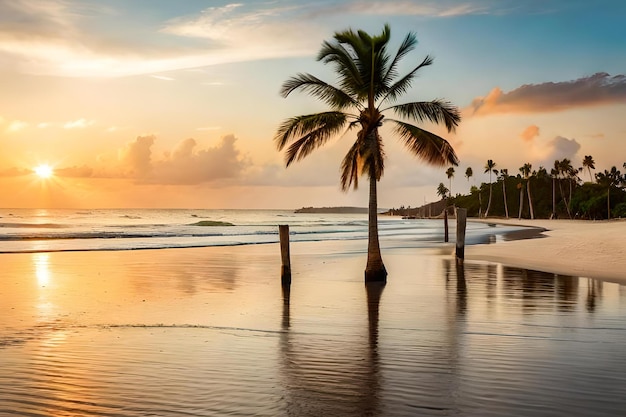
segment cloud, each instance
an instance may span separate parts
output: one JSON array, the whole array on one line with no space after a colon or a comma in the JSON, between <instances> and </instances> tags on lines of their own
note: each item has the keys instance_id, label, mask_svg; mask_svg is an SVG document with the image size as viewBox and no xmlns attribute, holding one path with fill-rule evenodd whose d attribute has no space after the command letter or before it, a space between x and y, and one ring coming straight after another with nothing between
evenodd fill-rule
<instances>
[{"instance_id":1,"label":"cloud","mask_svg":"<svg viewBox=\"0 0 626 417\"><path fill-rule=\"evenodd\" d=\"M87 120L83 118L72 121L66 122L63 126L63 128L68 129L85 128L91 126L95 124L95 120Z\"/></svg>"},{"instance_id":2,"label":"cloud","mask_svg":"<svg viewBox=\"0 0 626 417\"><path fill-rule=\"evenodd\" d=\"M478 97L473 100L468 110L472 115L483 115L503 113L520 113L553 112L576 108L596 106L617 103L626 103L626 75L621 74L614 76L604 73L597 73L591 76L571 81L559 82L550 82L539 84L527 84L508 92L504 92L496 86L486 97Z\"/></svg>"},{"instance_id":3,"label":"cloud","mask_svg":"<svg viewBox=\"0 0 626 417\"><path fill-rule=\"evenodd\" d=\"M54 170L54 174L59 177L82 178L88 178L94 176L94 170L86 165L81 166L77 166L62 168L58 168Z\"/></svg>"},{"instance_id":4,"label":"cloud","mask_svg":"<svg viewBox=\"0 0 626 417\"><path fill-rule=\"evenodd\" d=\"M527 142L532 142L535 137L539 136L539 127L535 125L529 125L520 135L523 140Z\"/></svg>"},{"instance_id":5,"label":"cloud","mask_svg":"<svg viewBox=\"0 0 626 417\"><path fill-rule=\"evenodd\" d=\"M250 164L235 146L237 139L233 134L224 136L216 146L208 149L197 149L197 142L191 138L182 141L166 159L154 163L154 175L150 178L150 182L170 184L195 184L233 179L239 177L243 170Z\"/></svg>"},{"instance_id":6,"label":"cloud","mask_svg":"<svg viewBox=\"0 0 626 417\"><path fill-rule=\"evenodd\" d=\"M490 12L492 6L484 2L480 3L475 1L461 4L455 1L448 1L440 0L438 1L423 2L405 1L396 1L392 2L388 1L352 2L333 7L333 12L351 13L369 15L405 16L409 15L418 16L443 17L450 17L463 15L486 14Z\"/></svg>"},{"instance_id":7,"label":"cloud","mask_svg":"<svg viewBox=\"0 0 626 417\"><path fill-rule=\"evenodd\" d=\"M16 132L24 129L30 125L26 122L24 122L19 120L15 120L11 122L7 125L6 131L9 132Z\"/></svg>"},{"instance_id":8,"label":"cloud","mask_svg":"<svg viewBox=\"0 0 626 417\"><path fill-rule=\"evenodd\" d=\"M552 166L555 160L561 160L565 158L569 159L573 161L578 160L576 156L577 152L580 150L581 146L575 139L569 139L561 136L557 136L549 142L544 150L544 156L541 160L542 164L547 167Z\"/></svg>"},{"instance_id":9,"label":"cloud","mask_svg":"<svg viewBox=\"0 0 626 417\"><path fill-rule=\"evenodd\" d=\"M11 168L0 171L0 177L12 177L29 175L33 172L31 171L33 170L20 168L13 167Z\"/></svg>"},{"instance_id":10,"label":"cloud","mask_svg":"<svg viewBox=\"0 0 626 417\"><path fill-rule=\"evenodd\" d=\"M150 77L161 80L168 81L174 81L175 79L170 77L158 75L150 75Z\"/></svg>"},{"instance_id":11,"label":"cloud","mask_svg":"<svg viewBox=\"0 0 626 417\"><path fill-rule=\"evenodd\" d=\"M156 138L154 135L148 135L144 136L138 136L134 141L129 143L122 149L118 153L118 158L122 166L123 174L130 177L141 178L146 177L152 172L151 148Z\"/></svg>"}]
</instances>

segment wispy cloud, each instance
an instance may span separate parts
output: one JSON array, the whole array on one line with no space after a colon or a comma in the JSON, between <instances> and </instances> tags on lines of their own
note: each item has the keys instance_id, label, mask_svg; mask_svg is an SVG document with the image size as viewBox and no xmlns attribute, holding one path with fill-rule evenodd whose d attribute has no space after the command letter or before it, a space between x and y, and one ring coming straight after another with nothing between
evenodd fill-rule
<instances>
[{"instance_id":1,"label":"wispy cloud","mask_svg":"<svg viewBox=\"0 0 626 417\"><path fill-rule=\"evenodd\" d=\"M88 120L83 118L72 121L69 121L63 124L63 128L68 129L72 129L85 128L91 126L95 124L95 120Z\"/></svg>"},{"instance_id":2,"label":"wispy cloud","mask_svg":"<svg viewBox=\"0 0 626 417\"><path fill-rule=\"evenodd\" d=\"M626 103L626 75L621 74L614 76L604 73L597 73L591 76L571 81L524 85L509 92L504 92L496 87L486 97L478 97L473 100L468 110L471 115L483 115L503 113L518 113L551 112L561 111L576 108L619 103Z\"/></svg>"},{"instance_id":3,"label":"wispy cloud","mask_svg":"<svg viewBox=\"0 0 626 417\"><path fill-rule=\"evenodd\" d=\"M159 75L150 75L150 77L161 80L168 81L174 81L175 79L170 77Z\"/></svg>"}]
</instances>

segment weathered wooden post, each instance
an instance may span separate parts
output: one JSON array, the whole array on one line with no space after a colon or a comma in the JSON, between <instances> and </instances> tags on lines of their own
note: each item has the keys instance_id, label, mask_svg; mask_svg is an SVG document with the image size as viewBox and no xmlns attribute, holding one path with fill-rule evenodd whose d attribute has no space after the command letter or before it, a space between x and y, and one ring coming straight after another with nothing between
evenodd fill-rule
<instances>
[{"instance_id":1,"label":"weathered wooden post","mask_svg":"<svg viewBox=\"0 0 626 417\"><path fill-rule=\"evenodd\" d=\"M282 264L281 269L281 281L283 286L289 286L291 283L290 255L289 238L289 225L279 225L279 233L281 253Z\"/></svg>"},{"instance_id":2,"label":"weathered wooden post","mask_svg":"<svg viewBox=\"0 0 626 417\"><path fill-rule=\"evenodd\" d=\"M465 237L466 231L466 226L467 210L464 208L457 208L456 211L457 222L456 235L456 258L457 264L462 264L464 260Z\"/></svg>"},{"instance_id":3,"label":"weathered wooden post","mask_svg":"<svg viewBox=\"0 0 626 417\"><path fill-rule=\"evenodd\" d=\"M444 242L449 242L449 235L448 216L448 211L446 206L444 209Z\"/></svg>"}]
</instances>

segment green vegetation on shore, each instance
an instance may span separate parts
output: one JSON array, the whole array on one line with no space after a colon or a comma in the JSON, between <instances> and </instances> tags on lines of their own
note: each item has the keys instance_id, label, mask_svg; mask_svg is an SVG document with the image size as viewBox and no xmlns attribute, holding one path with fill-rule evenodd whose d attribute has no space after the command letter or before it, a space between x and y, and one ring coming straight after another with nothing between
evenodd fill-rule
<instances>
[{"instance_id":1,"label":"green vegetation on shore","mask_svg":"<svg viewBox=\"0 0 626 417\"><path fill-rule=\"evenodd\" d=\"M601 220L612 218L626 218L626 177L615 167L591 175L591 170L595 169L592 156L585 156L582 168L573 168L570 159L556 160L549 173L543 166L534 172L531 164L524 164L517 175L509 175L507 169L497 170L494 162L489 160L485 167L485 172L495 173L494 182L481 184L480 187L472 186L469 194L452 196L447 188L441 183L436 191L442 197L442 201L416 208L391 209L387 214L422 217L438 216L446 205L466 208L470 217L491 217L540 218L544 219L553 218ZM580 174L596 181L584 183ZM473 173L469 168L465 175L469 180Z\"/></svg>"}]
</instances>

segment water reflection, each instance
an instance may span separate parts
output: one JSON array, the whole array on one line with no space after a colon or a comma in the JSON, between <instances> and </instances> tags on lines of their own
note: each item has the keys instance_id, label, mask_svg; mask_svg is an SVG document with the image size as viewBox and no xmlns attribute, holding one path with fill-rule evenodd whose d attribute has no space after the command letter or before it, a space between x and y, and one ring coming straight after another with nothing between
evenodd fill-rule
<instances>
[{"instance_id":1,"label":"water reflection","mask_svg":"<svg viewBox=\"0 0 626 417\"><path fill-rule=\"evenodd\" d=\"M301 329L291 324L291 285L282 286L283 299L282 306L280 346L282 380L286 397L284 413L288 416L319 416L323 415L362 416L379 416L381 383L378 344L380 302L385 283L369 283L365 285L367 309L367 337L349 334L313 333L306 329Z\"/></svg>"}]
</instances>

